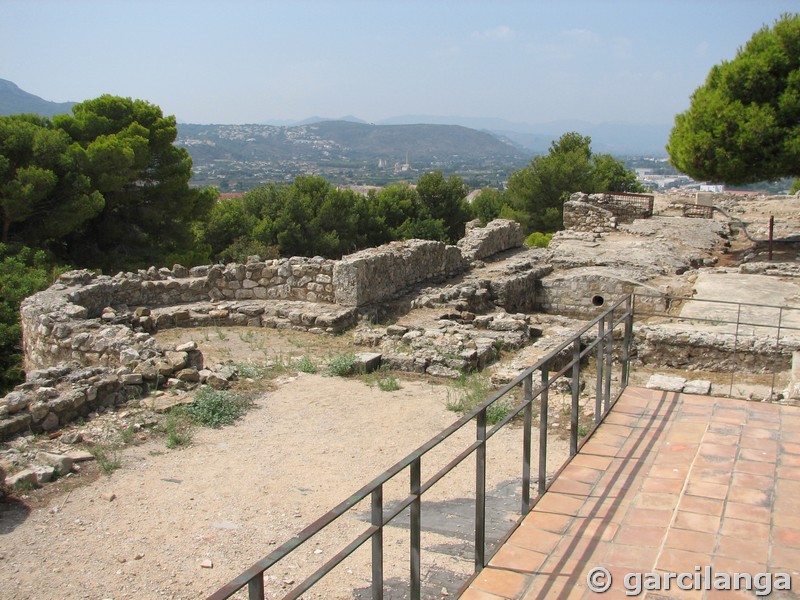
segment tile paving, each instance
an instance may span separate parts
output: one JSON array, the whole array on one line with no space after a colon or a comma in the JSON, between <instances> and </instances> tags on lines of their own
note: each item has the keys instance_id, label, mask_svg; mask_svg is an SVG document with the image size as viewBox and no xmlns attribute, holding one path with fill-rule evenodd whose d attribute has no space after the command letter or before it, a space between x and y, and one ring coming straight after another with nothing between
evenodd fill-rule
<instances>
[{"instance_id":1,"label":"tile paving","mask_svg":"<svg viewBox=\"0 0 800 600\"><path fill-rule=\"evenodd\" d=\"M630 598L637 579L624 577L632 572L641 574L642 587L649 580L663 589L642 591L637 597L664 599L752 598L766 587L766 579L754 580L750 591L715 590L715 579L736 573L788 573L792 590L773 590L771 598L800 598L800 408L628 387L599 429L564 469L539 502L460 598L464 600L531 600L541 598ZM613 581L609 590L599 595L588 588L587 576L594 567L604 567ZM675 578L665 590L665 573L689 573L682 587L700 580L702 590L683 590ZM657 572L658 579L647 576Z\"/></svg>"}]
</instances>

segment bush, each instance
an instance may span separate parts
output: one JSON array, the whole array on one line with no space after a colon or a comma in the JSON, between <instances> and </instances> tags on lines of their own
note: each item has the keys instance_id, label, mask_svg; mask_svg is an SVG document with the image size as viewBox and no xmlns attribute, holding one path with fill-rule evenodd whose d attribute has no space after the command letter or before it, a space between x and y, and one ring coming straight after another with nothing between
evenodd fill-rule
<instances>
[{"instance_id":1,"label":"bush","mask_svg":"<svg viewBox=\"0 0 800 600\"><path fill-rule=\"evenodd\" d=\"M208 386L203 386L196 392L194 401L186 407L188 415L197 423L209 427L216 428L233 423L252 405L251 400L229 391L214 389Z\"/></svg>"},{"instance_id":2,"label":"bush","mask_svg":"<svg viewBox=\"0 0 800 600\"><path fill-rule=\"evenodd\" d=\"M525 244L530 247L543 248L547 248L553 236L553 233L549 233L533 232L525 240Z\"/></svg>"},{"instance_id":3,"label":"bush","mask_svg":"<svg viewBox=\"0 0 800 600\"><path fill-rule=\"evenodd\" d=\"M488 380L484 377L476 375L462 376L454 386L448 390L446 405L447 409L457 413L465 414L471 411L488 399L492 392L492 388ZM502 420L508 413L511 407L509 401L505 398L501 398L486 409L487 424L492 425Z\"/></svg>"},{"instance_id":4,"label":"bush","mask_svg":"<svg viewBox=\"0 0 800 600\"><path fill-rule=\"evenodd\" d=\"M0 395L23 380L22 359L22 334L19 319L20 304L23 299L48 287L60 273L65 272L66 267L56 267L49 261L46 252L26 247L13 248L8 245L0 244Z\"/></svg>"},{"instance_id":5,"label":"bush","mask_svg":"<svg viewBox=\"0 0 800 600\"><path fill-rule=\"evenodd\" d=\"M355 364L355 357L353 353L349 353L336 356L330 360L327 366L327 374L331 376L336 376L345 377L350 375L354 372Z\"/></svg>"}]
</instances>

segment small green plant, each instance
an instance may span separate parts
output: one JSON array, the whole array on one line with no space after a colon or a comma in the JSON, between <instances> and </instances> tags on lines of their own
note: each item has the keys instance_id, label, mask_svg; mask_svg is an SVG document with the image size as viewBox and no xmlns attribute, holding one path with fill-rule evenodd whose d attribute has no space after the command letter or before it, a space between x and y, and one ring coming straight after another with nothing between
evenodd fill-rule
<instances>
[{"instance_id":1,"label":"small green plant","mask_svg":"<svg viewBox=\"0 0 800 600\"><path fill-rule=\"evenodd\" d=\"M578 434L579 438L583 438L587 435L589 431L589 427L585 425L579 425L578 430Z\"/></svg>"},{"instance_id":2,"label":"small green plant","mask_svg":"<svg viewBox=\"0 0 800 600\"><path fill-rule=\"evenodd\" d=\"M217 390L208 386L203 386L196 392L194 401L186 407L186 411L196 423L209 427L216 428L233 423L253 404L250 399L226 390Z\"/></svg>"},{"instance_id":3,"label":"small green plant","mask_svg":"<svg viewBox=\"0 0 800 600\"><path fill-rule=\"evenodd\" d=\"M29 492L34 490L36 486L31 480L25 479L21 479L14 485L13 492L24 493Z\"/></svg>"},{"instance_id":4,"label":"small green plant","mask_svg":"<svg viewBox=\"0 0 800 600\"><path fill-rule=\"evenodd\" d=\"M97 465L100 470L107 475L112 473L121 467L121 459L118 446L111 444L100 443L90 447L87 451L94 456Z\"/></svg>"},{"instance_id":5,"label":"small green plant","mask_svg":"<svg viewBox=\"0 0 800 600\"><path fill-rule=\"evenodd\" d=\"M315 362L309 356L305 355L295 362L295 366L300 372L312 374L317 373L318 368Z\"/></svg>"},{"instance_id":6,"label":"small green plant","mask_svg":"<svg viewBox=\"0 0 800 600\"><path fill-rule=\"evenodd\" d=\"M191 442L193 424L192 420L187 413L185 407L175 407L166 416L165 420L161 427L161 431L166 435L165 443L168 449L173 449L187 445Z\"/></svg>"},{"instance_id":7,"label":"small green plant","mask_svg":"<svg viewBox=\"0 0 800 600\"><path fill-rule=\"evenodd\" d=\"M235 366L239 376L246 379L255 379L263 377L268 369L264 366L250 363L237 363Z\"/></svg>"},{"instance_id":8,"label":"small green plant","mask_svg":"<svg viewBox=\"0 0 800 600\"><path fill-rule=\"evenodd\" d=\"M255 339L255 333L251 330L246 331L248 332L238 334L241 341L250 343L254 341Z\"/></svg>"},{"instance_id":9,"label":"small green plant","mask_svg":"<svg viewBox=\"0 0 800 600\"><path fill-rule=\"evenodd\" d=\"M130 444L134 440L136 431L134 426L135 425L131 424L126 427L120 429L120 436L122 440L123 444Z\"/></svg>"},{"instance_id":10,"label":"small green plant","mask_svg":"<svg viewBox=\"0 0 800 600\"><path fill-rule=\"evenodd\" d=\"M380 390L386 392L395 391L400 389L400 385L398 379L393 375L389 374L378 378L377 383Z\"/></svg>"},{"instance_id":11,"label":"small green plant","mask_svg":"<svg viewBox=\"0 0 800 600\"><path fill-rule=\"evenodd\" d=\"M227 339L227 335L223 330L221 327L217 326L216 329L216 333L218 337L219 340L223 341Z\"/></svg>"},{"instance_id":12,"label":"small green plant","mask_svg":"<svg viewBox=\"0 0 800 600\"><path fill-rule=\"evenodd\" d=\"M335 376L345 377L353 374L355 367L355 355L352 353L344 353L331 358L327 366L326 375Z\"/></svg>"},{"instance_id":13,"label":"small green plant","mask_svg":"<svg viewBox=\"0 0 800 600\"><path fill-rule=\"evenodd\" d=\"M550 233L532 232L525 240L525 244L530 247L543 248L547 248L554 234Z\"/></svg>"},{"instance_id":14,"label":"small green plant","mask_svg":"<svg viewBox=\"0 0 800 600\"><path fill-rule=\"evenodd\" d=\"M471 411L486 400L490 396L492 389L488 380L484 377L477 375L462 375L459 379L447 392L446 409L463 414ZM491 425L495 424L504 418L508 413L511 407L507 398L501 398L486 409L487 423Z\"/></svg>"}]
</instances>

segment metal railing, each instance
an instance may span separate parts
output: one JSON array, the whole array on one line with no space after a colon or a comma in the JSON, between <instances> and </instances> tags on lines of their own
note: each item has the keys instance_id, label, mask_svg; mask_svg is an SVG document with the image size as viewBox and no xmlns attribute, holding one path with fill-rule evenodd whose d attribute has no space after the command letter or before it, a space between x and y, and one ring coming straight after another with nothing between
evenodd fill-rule
<instances>
[{"instance_id":1,"label":"metal railing","mask_svg":"<svg viewBox=\"0 0 800 600\"><path fill-rule=\"evenodd\" d=\"M735 392L735 379L755 379L758 374L769 380L769 397L774 398L779 377L787 375L791 367L792 349L800 349L800 308L796 307L676 296L635 293L633 297L634 310L640 327L647 327L646 320L654 324L673 326L677 332L708 333L719 337L724 343L714 345L719 357L705 359L714 363L712 368L697 362L688 366L693 370L717 373L727 378L727 396L740 398L744 394ZM670 364L670 353L664 349L658 366L680 368L686 366ZM723 386L717 386L713 393L719 396L725 394ZM685 340L678 342L684 349L692 346ZM657 306L665 306L666 310L657 310Z\"/></svg>"},{"instance_id":2,"label":"metal railing","mask_svg":"<svg viewBox=\"0 0 800 600\"><path fill-rule=\"evenodd\" d=\"M263 600L265 572L366 499L371 505L369 526L309 576L284 595L284 599L298 599L363 544L371 542L371 595L374 600L382 600L384 593L384 528L409 508L409 597L413 600L421 598L422 579L421 574L422 496L456 467L473 455L475 463L474 514L474 570L466 584L482 570L491 556L487 556L486 521L487 484L487 441L514 420L522 425L522 460L520 477L521 493L520 516L503 539L507 538L547 489L548 417L550 391L555 381L565 376L569 378L570 412L569 444L571 456L576 454L586 439L600 423L626 387L633 326L632 295L620 299L540 360L468 413L386 471L210 596L208 600L223 600L246 588L250 600ZM422 481L422 462L428 453L456 433L474 422L475 439L428 479ZM591 363L597 368L594 398L594 427L582 431L579 424L582 369ZM487 422L487 409L521 386L522 402L515 406L497 423L490 427ZM409 495L389 508L384 505L384 485L407 471ZM539 424L538 470L535 479L532 474L532 445L534 421L534 401L538 398ZM531 499L531 482L537 482L537 496ZM611 373L615 366L621 370L615 378Z\"/></svg>"}]
</instances>

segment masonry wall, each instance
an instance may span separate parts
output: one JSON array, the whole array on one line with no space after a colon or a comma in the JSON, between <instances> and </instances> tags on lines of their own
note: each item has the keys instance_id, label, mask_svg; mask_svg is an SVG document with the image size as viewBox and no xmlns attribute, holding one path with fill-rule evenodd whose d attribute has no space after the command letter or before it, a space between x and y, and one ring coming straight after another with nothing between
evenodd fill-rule
<instances>
[{"instance_id":1,"label":"masonry wall","mask_svg":"<svg viewBox=\"0 0 800 600\"><path fill-rule=\"evenodd\" d=\"M421 282L437 279L444 279L464 271L468 266L458 247L446 245L441 242L425 240L409 240L402 242L394 242L375 248L367 249L344 257L335 265L333 279L336 303L345 306L363 306L395 297L402 292Z\"/></svg>"}]
</instances>

